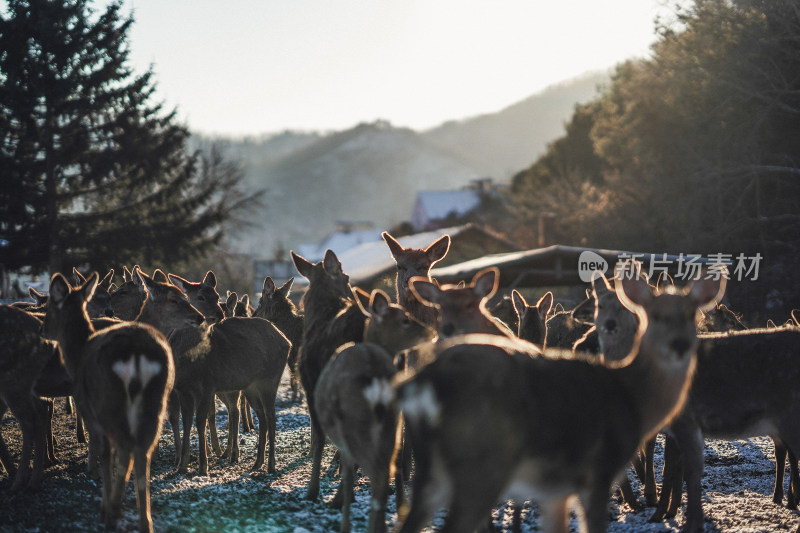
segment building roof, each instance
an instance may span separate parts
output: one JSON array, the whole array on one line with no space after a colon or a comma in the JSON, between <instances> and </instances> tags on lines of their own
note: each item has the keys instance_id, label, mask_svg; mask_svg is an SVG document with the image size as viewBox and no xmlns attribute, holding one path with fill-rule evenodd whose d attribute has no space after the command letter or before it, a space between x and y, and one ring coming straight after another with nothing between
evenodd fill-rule
<instances>
[{"instance_id":1,"label":"building roof","mask_svg":"<svg viewBox=\"0 0 800 533\"><path fill-rule=\"evenodd\" d=\"M581 279L581 270L579 262L583 260L582 254L590 252L606 261L611 272L604 272L608 276L613 275L613 266L620 260L633 257L642 263L644 272L650 276L657 278L659 272L665 269L678 283L681 265L686 268L686 256L645 253L556 245L548 247L508 253L493 254L449 266L431 269L431 276L441 283L455 283L471 280L476 273L493 265L500 269L500 286L510 288L524 287L563 286L579 285L588 281ZM699 257L694 262L707 265L712 262L707 258Z\"/></svg>"},{"instance_id":2,"label":"building roof","mask_svg":"<svg viewBox=\"0 0 800 533\"><path fill-rule=\"evenodd\" d=\"M450 214L462 215L466 214L479 205L481 200L480 195L477 190L449 190L447 191L420 191L417 195L417 201L423 210L428 220L441 220L447 218Z\"/></svg>"}]
</instances>

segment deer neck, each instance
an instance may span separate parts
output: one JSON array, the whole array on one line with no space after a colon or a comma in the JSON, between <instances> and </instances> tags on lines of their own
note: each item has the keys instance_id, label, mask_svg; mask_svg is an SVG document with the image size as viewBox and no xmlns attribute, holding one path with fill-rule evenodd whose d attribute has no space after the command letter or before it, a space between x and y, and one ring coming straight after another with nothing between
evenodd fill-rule
<instances>
[{"instance_id":1,"label":"deer neck","mask_svg":"<svg viewBox=\"0 0 800 533\"><path fill-rule=\"evenodd\" d=\"M637 410L640 427L644 433L643 440L652 437L666 425L682 408L687 398L696 364L696 356L694 352L679 365L658 353L661 347L655 347L649 350L640 350L630 364L614 370Z\"/></svg>"},{"instance_id":2,"label":"deer neck","mask_svg":"<svg viewBox=\"0 0 800 533\"><path fill-rule=\"evenodd\" d=\"M80 367L88 340L94 330L88 317L84 311L82 312L73 314L58 334L58 345L61 351L64 362L69 374L74 377Z\"/></svg>"}]
</instances>

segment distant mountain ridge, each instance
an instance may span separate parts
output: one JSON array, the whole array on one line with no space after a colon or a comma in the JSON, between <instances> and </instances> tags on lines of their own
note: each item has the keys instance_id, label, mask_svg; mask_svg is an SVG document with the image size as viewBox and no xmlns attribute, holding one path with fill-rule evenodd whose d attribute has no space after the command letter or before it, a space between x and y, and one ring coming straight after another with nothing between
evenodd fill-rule
<instances>
[{"instance_id":1,"label":"distant mountain ridge","mask_svg":"<svg viewBox=\"0 0 800 533\"><path fill-rule=\"evenodd\" d=\"M254 192L266 188L265 207L254 215L254 228L227 243L232 251L247 253L257 258L272 258L279 250L281 255L303 243L316 242L334 230L338 221L372 221L378 229L384 229L409 219L417 191L460 188L476 178L489 177L504 183L515 173L533 163L544 151L547 144L563 134L565 124L577 103L590 101L598 95L597 87L608 82L609 73L588 74L552 87L497 112L445 123L438 127L422 132L391 126L386 120L360 124L348 130L331 132L284 132L259 138L192 138L197 146L216 141L228 157L241 160L245 173L244 187Z\"/></svg>"}]
</instances>

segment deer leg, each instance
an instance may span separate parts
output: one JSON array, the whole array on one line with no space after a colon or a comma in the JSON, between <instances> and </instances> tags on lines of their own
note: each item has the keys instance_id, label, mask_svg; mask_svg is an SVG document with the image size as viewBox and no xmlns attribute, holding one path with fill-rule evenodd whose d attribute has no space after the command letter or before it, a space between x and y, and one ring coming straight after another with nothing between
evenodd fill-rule
<instances>
[{"instance_id":1,"label":"deer leg","mask_svg":"<svg viewBox=\"0 0 800 533\"><path fill-rule=\"evenodd\" d=\"M112 483L112 475L114 455L109 442L103 434L94 430L90 430L89 443L95 442L98 449L102 476L101 520L107 525L110 523L113 527L113 522L110 522L112 516L110 495Z\"/></svg>"},{"instance_id":2,"label":"deer leg","mask_svg":"<svg viewBox=\"0 0 800 533\"><path fill-rule=\"evenodd\" d=\"M541 517L541 529L553 533L568 533L568 499L554 499L543 502L540 502Z\"/></svg>"},{"instance_id":3,"label":"deer leg","mask_svg":"<svg viewBox=\"0 0 800 533\"><path fill-rule=\"evenodd\" d=\"M213 452L219 457L228 455L230 449L226 448L225 452L222 451L218 436L216 422L216 406L213 397L207 412L208 429L209 429L211 445ZM230 417L230 408L229 410L229 419Z\"/></svg>"},{"instance_id":4,"label":"deer leg","mask_svg":"<svg viewBox=\"0 0 800 533\"><path fill-rule=\"evenodd\" d=\"M150 498L150 467L151 457L149 451L138 447L134 452L134 459L136 490L137 505L139 513L139 531L142 533L152 533L153 529L151 513Z\"/></svg>"},{"instance_id":5,"label":"deer leg","mask_svg":"<svg viewBox=\"0 0 800 533\"><path fill-rule=\"evenodd\" d=\"M786 451L788 452L790 471L790 493L789 504L786 506L791 509L797 509L797 506L800 501L800 472L798 472L798 461L792 450L790 449Z\"/></svg>"},{"instance_id":6,"label":"deer leg","mask_svg":"<svg viewBox=\"0 0 800 533\"><path fill-rule=\"evenodd\" d=\"M370 483L371 493L369 518L367 531L374 533L385 533L387 529L385 516L389 493L389 470L388 468L375 475L370 477Z\"/></svg>"},{"instance_id":7,"label":"deer leg","mask_svg":"<svg viewBox=\"0 0 800 533\"><path fill-rule=\"evenodd\" d=\"M204 393L199 397L196 409L196 422L198 435L199 461L199 474L202 476L208 476L208 457L207 430L206 426L208 409L214 398L213 394Z\"/></svg>"},{"instance_id":8,"label":"deer leg","mask_svg":"<svg viewBox=\"0 0 800 533\"><path fill-rule=\"evenodd\" d=\"M629 479L626 472L623 472L623 474L618 480L619 489L625 502L633 511L637 511L639 508L639 504Z\"/></svg>"},{"instance_id":9,"label":"deer leg","mask_svg":"<svg viewBox=\"0 0 800 533\"><path fill-rule=\"evenodd\" d=\"M226 447L226 451L229 455L231 464L237 464L239 459L239 424L241 397L241 391L228 395L229 402L228 407L229 418L228 419L228 441Z\"/></svg>"},{"instance_id":10,"label":"deer leg","mask_svg":"<svg viewBox=\"0 0 800 533\"><path fill-rule=\"evenodd\" d=\"M247 396L242 396L241 402L240 413L240 418L242 422L242 431L245 433L249 433L255 427L252 415L251 408L250 404L246 397Z\"/></svg>"},{"instance_id":11,"label":"deer leg","mask_svg":"<svg viewBox=\"0 0 800 533\"><path fill-rule=\"evenodd\" d=\"M678 423L672 423L672 431L683 455L687 489L687 498L686 521L683 530L688 533L699 533L703 527L702 491L703 459L704 442L701 430L688 424Z\"/></svg>"},{"instance_id":12,"label":"deer leg","mask_svg":"<svg viewBox=\"0 0 800 533\"><path fill-rule=\"evenodd\" d=\"M86 443L86 433L84 423L79 411L76 407L74 410L75 416L76 437L78 443ZM70 404L74 404L74 400L72 396L70 396L69 399Z\"/></svg>"},{"instance_id":13,"label":"deer leg","mask_svg":"<svg viewBox=\"0 0 800 533\"><path fill-rule=\"evenodd\" d=\"M584 510L585 530L591 532L606 531L608 522L608 488L612 483L599 481L604 477L600 475L593 487L581 495L581 503Z\"/></svg>"},{"instance_id":14,"label":"deer leg","mask_svg":"<svg viewBox=\"0 0 800 533\"><path fill-rule=\"evenodd\" d=\"M525 503L512 502L513 510L512 524L511 529L512 533L522 533L522 511Z\"/></svg>"},{"instance_id":15,"label":"deer leg","mask_svg":"<svg viewBox=\"0 0 800 533\"><path fill-rule=\"evenodd\" d=\"M11 489L12 492L17 492L27 487L30 477L30 463L31 459L37 432L36 428L37 424L35 410L29 398L18 398L7 396L6 401L18 422L22 433L22 449L18 467L16 473Z\"/></svg>"},{"instance_id":16,"label":"deer leg","mask_svg":"<svg viewBox=\"0 0 800 533\"><path fill-rule=\"evenodd\" d=\"M48 430L50 427L49 422L52 410L54 404L53 400L41 400L37 398L33 398L33 406L35 414L33 462L33 468L31 477L28 483L28 488L33 489L38 489L43 477L48 445Z\"/></svg>"},{"instance_id":17,"label":"deer leg","mask_svg":"<svg viewBox=\"0 0 800 533\"><path fill-rule=\"evenodd\" d=\"M268 472L273 473L276 471L275 449L277 425L277 418L275 406L275 400L277 392L277 387L274 392L269 391L265 399L262 395L263 409L268 421L267 435L268 439L268 453L267 460Z\"/></svg>"},{"instance_id":18,"label":"deer leg","mask_svg":"<svg viewBox=\"0 0 800 533\"><path fill-rule=\"evenodd\" d=\"M447 503L446 498L449 492L446 487L439 486L440 482L431 475L431 466L427 457L420 454L415 466L415 472L411 494L411 501L409 507L398 508L398 522L402 524L396 533L417 533L432 520L437 510Z\"/></svg>"},{"instance_id":19,"label":"deer leg","mask_svg":"<svg viewBox=\"0 0 800 533\"><path fill-rule=\"evenodd\" d=\"M114 527L122 512L122 503L127 482L129 478L133 461L132 455L130 451L121 449L117 447L114 454L116 457L116 471L111 473L112 483L110 494L109 506L105 518L105 523L107 527Z\"/></svg>"},{"instance_id":20,"label":"deer leg","mask_svg":"<svg viewBox=\"0 0 800 533\"><path fill-rule=\"evenodd\" d=\"M55 402L52 400L45 400L46 404L46 411L43 426L43 430L45 433L45 452L44 461L46 466L51 466L58 463L58 459L55 453L55 447L56 441L53 432L52 423L55 407Z\"/></svg>"},{"instance_id":21,"label":"deer leg","mask_svg":"<svg viewBox=\"0 0 800 533\"><path fill-rule=\"evenodd\" d=\"M672 436L667 434L664 449L664 464L662 472L662 484L658 502L656 509L648 520L650 522L659 522L668 517L674 497L676 487L678 491L677 500L677 504L679 507L682 490L683 475L681 453L677 443Z\"/></svg>"},{"instance_id":22,"label":"deer leg","mask_svg":"<svg viewBox=\"0 0 800 533\"><path fill-rule=\"evenodd\" d=\"M657 505L657 491L655 478L654 459L656 441L655 437L646 442L643 448L644 453L643 455L645 476L644 487L644 492L646 505L651 507Z\"/></svg>"},{"instance_id":23,"label":"deer leg","mask_svg":"<svg viewBox=\"0 0 800 533\"><path fill-rule=\"evenodd\" d=\"M349 464L343 466L342 476L339 491L342 496L342 510L341 533L349 533L351 528L350 519L350 509L353 498L353 493L354 475L355 467Z\"/></svg>"},{"instance_id":24,"label":"deer leg","mask_svg":"<svg viewBox=\"0 0 800 533\"><path fill-rule=\"evenodd\" d=\"M253 470L258 470L262 468L265 461L266 455L267 439L270 426L270 421L268 417L268 412L263 403L263 396L257 388L251 388L244 394L248 397L250 405L255 409L259 425L259 431L257 447L257 455ZM312 428L312 444L313 442L313 426ZM273 434L270 430L270 436ZM272 471L274 471L274 462L273 467Z\"/></svg>"},{"instance_id":25,"label":"deer leg","mask_svg":"<svg viewBox=\"0 0 800 533\"><path fill-rule=\"evenodd\" d=\"M180 450L180 460L178 466L178 473L187 473L190 456L190 437L195 408L195 400L193 394L180 394L180 402L181 416L183 423L183 432Z\"/></svg>"},{"instance_id":26,"label":"deer leg","mask_svg":"<svg viewBox=\"0 0 800 533\"><path fill-rule=\"evenodd\" d=\"M175 466L178 467L181 462L182 441L180 429L181 409L181 405L180 398L177 392L173 389L170 393L167 407L168 419L172 429L175 452Z\"/></svg>"},{"instance_id":27,"label":"deer leg","mask_svg":"<svg viewBox=\"0 0 800 533\"><path fill-rule=\"evenodd\" d=\"M773 502L779 505L782 504L784 492L784 481L786 457L788 452L787 448L783 442L779 437L772 436L774 447L774 453L776 466L775 471L775 482L773 492ZM790 495L790 503L792 499Z\"/></svg>"},{"instance_id":28,"label":"deer leg","mask_svg":"<svg viewBox=\"0 0 800 533\"><path fill-rule=\"evenodd\" d=\"M319 497L319 492L321 468L321 464L325 441L325 436L321 427L319 426L314 417L311 417L311 442L312 464L311 476L306 496L306 499L315 500Z\"/></svg>"}]
</instances>

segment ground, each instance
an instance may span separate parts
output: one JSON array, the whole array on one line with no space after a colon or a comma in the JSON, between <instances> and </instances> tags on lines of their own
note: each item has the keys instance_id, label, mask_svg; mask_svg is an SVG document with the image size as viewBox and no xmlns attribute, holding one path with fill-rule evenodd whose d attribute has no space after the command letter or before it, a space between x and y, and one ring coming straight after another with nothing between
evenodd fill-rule
<instances>
[{"instance_id":1,"label":"ground","mask_svg":"<svg viewBox=\"0 0 800 533\"><path fill-rule=\"evenodd\" d=\"M338 484L334 468L328 468L322 481L322 501L313 503L303 499L310 472L309 444L311 440L306 405L291 403L288 388L288 379L285 375L278 402L277 469L275 474L250 471L255 459L256 432L241 435L241 457L238 466L223 460L211 459L209 477L191 475L197 468L196 460L190 466L190 475L177 475L173 467L174 451L171 432L168 425L161 438L152 473L152 508L154 527L157 532L264 532L319 533L338 530L341 514L327 505ZM705 532L725 531L752 532L794 530L800 521L796 512L774 504L771 497L774 475L772 443L767 437L742 441L707 441L704 486ZM76 442L72 417L65 412L63 402L58 401L54 423L58 440L57 453L61 462L47 469L40 491L9 494L10 483L7 474L0 473L0 532L55 532L102 531L99 516L100 484L88 478L85 471L86 446ZM609 501L609 532L678 532L684 516L681 511L675 520L654 524L647 523L652 508L633 513L612 497ZM365 530L369 504L367 483L362 477L353 511L353 531ZM124 514L116 529L121 532L137 531L137 516L133 484L129 483L124 504ZM16 421L7 413L0 427L12 453L18 457L21 442ZM510 532L510 509L498 508L494 516L497 531ZM524 532L540 530L535 506L526 508L523 527ZM225 435L226 411L219 402L217 420L221 435ZM386 517L391 528L397 522L393 496ZM333 449L328 445L323 466L331 464ZM441 518L425 531L434 531ZM193 456L198 444L193 438Z\"/></svg>"}]
</instances>

